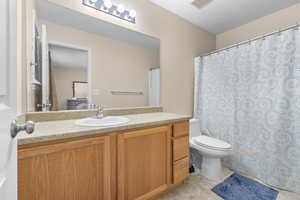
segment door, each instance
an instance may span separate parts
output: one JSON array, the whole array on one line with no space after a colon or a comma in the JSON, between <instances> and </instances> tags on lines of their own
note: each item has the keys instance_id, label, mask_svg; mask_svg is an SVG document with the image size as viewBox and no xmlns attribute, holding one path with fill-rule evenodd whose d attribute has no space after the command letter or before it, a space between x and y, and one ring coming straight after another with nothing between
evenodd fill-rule
<instances>
[{"instance_id":1,"label":"door","mask_svg":"<svg viewBox=\"0 0 300 200\"><path fill-rule=\"evenodd\" d=\"M1 0L0 3L0 75L0 200L17 200L17 141L10 136L10 123L16 116L16 75L17 77L16 68L16 0Z\"/></svg>"},{"instance_id":2,"label":"door","mask_svg":"<svg viewBox=\"0 0 300 200\"><path fill-rule=\"evenodd\" d=\"M50 93L49 87L50 89L50 84L49 77L50 79L49 72L49 53L47 36L47 32L46 25L42 25L42 31L41 35L42 39L41 41L42 45L42 110L45 111L50 111L50 106L51 108L49 97L50 97L49 93Z\"/></svg>"},{"instance_id":3,"label":"door","mask_svg":"<svg viewBox=\"0 0 300 200\"><path fill-rule=\"evenodd\" d=\"M126 132L118 136L118 200L138 200L149 199L166 190L171 182L171 154L170 149L171 145L170 143L171 139L170 138L171 130L169 126L160 126L162 127L151 128L134 131Z\"/></svg>"}]
</instances>

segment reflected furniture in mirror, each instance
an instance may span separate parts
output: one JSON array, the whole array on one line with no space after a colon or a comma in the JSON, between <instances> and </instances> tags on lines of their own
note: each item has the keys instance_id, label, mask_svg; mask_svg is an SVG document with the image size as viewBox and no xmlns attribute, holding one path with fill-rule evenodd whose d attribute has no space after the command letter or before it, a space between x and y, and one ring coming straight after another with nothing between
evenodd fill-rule
<instances>
[{"instance_id":1,"label":"reflected furniture in mirror","mask_svg":"<svg viewBox=\"0 0 300 200\"><path fill-rule=\"evenodd\" d=\"M67 102L67 110L75 110L88 109L88 82L84 81L73 81L72 90L73 88L73 95L72 99L68 99Z\"/></svg>"}]
</instances>

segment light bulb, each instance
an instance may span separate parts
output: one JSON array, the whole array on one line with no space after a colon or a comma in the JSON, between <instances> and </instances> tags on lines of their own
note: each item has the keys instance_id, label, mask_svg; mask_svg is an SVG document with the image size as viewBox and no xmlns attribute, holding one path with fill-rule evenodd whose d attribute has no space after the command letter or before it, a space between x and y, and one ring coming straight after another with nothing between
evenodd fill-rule
<instances>
[{"instance_id":1,"label":"light bulb","mask_svg":"<svg viewBox=\"0 0 300 200\"><path fill-rule=\"evenodd\" d=\"M131 18L135 18L137 13L136 12L136 11L132 9L131 11L130 9L129 16Z\"/></svg>"},{"instance_id":2,"label":"light bulb","mask_svg":"<svg viewBox=\"0 0 300 200\"><path fill-rule=\"evenodd\" d=\"M105 8L106 9L110 9L112 7L112 3L111 0L104 0L103 3L103 4Z\"/></svg>"},{"instance_id":3,"label":"light bulb","mask_svg":"<svg viewBox=\"0 0 300 200\"><path fill-rule=\"evenodd\" d=\"M94 4L99 0L90 0L91 3Z\"/></svg>"},{"instance_id":4,"label":"light bulb","mask_svg":"<svg viewBox=\"0 0 300 200\"><path fill-rule=\"evenodd\" d=\"M117 7L117 12L121 14L125 11L125 9L123 5L121 4L120 3Z\"/></svg>"}]
</instances>

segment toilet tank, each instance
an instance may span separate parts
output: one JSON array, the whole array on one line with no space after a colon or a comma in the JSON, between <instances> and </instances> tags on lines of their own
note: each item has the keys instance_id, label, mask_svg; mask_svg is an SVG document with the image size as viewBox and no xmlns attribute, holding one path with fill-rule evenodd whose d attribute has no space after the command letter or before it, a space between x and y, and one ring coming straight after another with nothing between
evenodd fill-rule
<instances>
[{"instance_id":1,"label":"toilet tank","mask_svg":"<svg viewBox=\"0 0 300 200\"><path fill-rule=\"evenodd\" d=\"M201 135L200 132L200 120L198 119L192 119L188 122L190 122L189 125L190 123L189 127L190 125L189 130L189 134L190 138L199 136Z\"/></svg>"}]
</instances>

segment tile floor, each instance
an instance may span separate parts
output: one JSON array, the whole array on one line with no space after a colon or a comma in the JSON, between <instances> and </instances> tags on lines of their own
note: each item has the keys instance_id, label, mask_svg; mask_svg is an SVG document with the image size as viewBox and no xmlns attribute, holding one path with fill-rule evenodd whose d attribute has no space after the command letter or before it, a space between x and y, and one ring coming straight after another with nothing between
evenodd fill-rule
<instances>
[{"instance_id":1,"label":"tile floor","mask_svg":"<svg viewBox=\"0 0 300 200\"><path fill-rule=\"evenodd\" d=\"M184 184L173 190L165 194L156 200L223 200L223 199L210 190L212 188L220 182L211 181L203 177L196 173L193 173L184 183ZM300 195L285 191L279 191L279 194L277 200L300 200ZM223 169L223 179L224 179L232 174L233 172L227 169Z\"/></svg>"}]
</instances>

